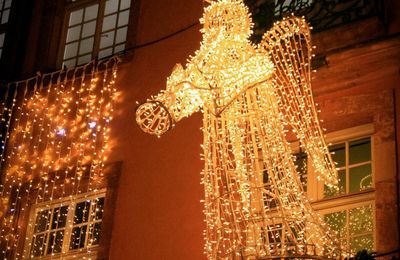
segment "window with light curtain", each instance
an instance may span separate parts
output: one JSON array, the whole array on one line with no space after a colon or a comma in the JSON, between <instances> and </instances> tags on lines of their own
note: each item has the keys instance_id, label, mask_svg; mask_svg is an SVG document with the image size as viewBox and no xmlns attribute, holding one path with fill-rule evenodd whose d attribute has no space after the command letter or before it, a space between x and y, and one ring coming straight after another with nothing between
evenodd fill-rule
<instances>
[{"instance_id":1,"label":"window with light curtain","mask_svg":"<svg viewBox=\"0 0 400 260\"><path fill-rule=\"evenodd\" d=\"M337 165L339 182L339 191L325 187L318 187L317 181L315 175L311 174L312 169L307 167L308 161L307 155L301 151L297 151L294 155L294 161L299 173L300 181L302 182L304 191L310 189L313 191L320 189L320 192L307 194L309 198L317 203L319 207L324 209L319 212L329 226L336 232L337 232L341 242L349 248L354 253L366 249L370 251L374 251L374 216L375 214L374 201L368 194L373 192L373 166L371 136L361 136L355 138L345 139L330 146L330 150L333 158ZM271 237L279 242L280 236L279 237L280 225L271 225ZM266 183L265 177L263 182Z\"/></svg>"},{"instance_id":2,"label":"window with light curtain","mask_svg":"<svg viewBox=\"0 0 400 260\"><path fill-rule=\"evenodd\" d=\"M35 205L31 212L26 245L26 250L29 254L26 258L40 258L46 256L57 256L61 254L64 256L71 254L76 258L81 250L86 256L89 255L95 256L97 248L99 244L104 207L105 194L103 193L81 195L75 198L68 198L49 205L47 203Z\"/></svg>"}]
</instances>

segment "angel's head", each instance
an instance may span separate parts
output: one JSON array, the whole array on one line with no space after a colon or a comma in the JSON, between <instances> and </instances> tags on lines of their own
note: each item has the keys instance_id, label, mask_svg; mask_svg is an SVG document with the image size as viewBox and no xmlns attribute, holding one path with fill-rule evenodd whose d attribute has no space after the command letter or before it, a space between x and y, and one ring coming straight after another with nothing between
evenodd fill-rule
<instances>
[{"instance_id":1,"label":"angel's head","mask_svg":"<svg viewBox=\"0 0 400 260\"><path fill-rule=\"evenodd\" d=\"M219 39L230 39L246 41L252 33L252 29L253 25L249 13L248 9L244 4L242 0L207 0L211 4L205 8L203 17L199 20L203 25L203 30L202 28L203 36L205 41L213 41Z\"/></svg>"}]
</instances>

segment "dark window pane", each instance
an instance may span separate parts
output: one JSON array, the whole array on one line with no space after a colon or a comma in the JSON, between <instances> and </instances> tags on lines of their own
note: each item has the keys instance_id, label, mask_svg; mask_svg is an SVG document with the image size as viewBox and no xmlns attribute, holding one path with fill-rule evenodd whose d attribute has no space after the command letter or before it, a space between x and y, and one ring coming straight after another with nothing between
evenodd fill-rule
<instances>
[{"instance_id":1,"label":"dark window pane","mask_svg":"<svg viewBox=\"0 0 400 260\"><path fill-rule=\"evenodd\" d=\"M44 210L37 213L36 223L35 232L33 233L37 233L42 232L46 230L48 230L49 226L50 218L50 210Z\"/></svg>"},{"instance_id":2,"label":"dark window pane","mask_svg":"<svg viewBox=\"0 0 400 260\"><path fill-rule=\"evenodd\" d=\"M81 202L76 205L74 217L74 224L78 224L83 223L88 221L90 206L91 202L90 200L86 200L86 201Z\"/></svg>"},{"instance_id":3,"label":"dark window pane","mask_svg":"<svg viewBox=\"0 0 400 260\"><path fill-rule=\"evenodd\" d=\"M104 206L104 196L103 198L99 198L94 201L95 203L93 210L94 220L101 220L103 216Z\"/></svg>"},{"instance_id":4,"label":"dark window pane","mask_svg":"<svg viewBox=\"0 0 400 260\"><path fill-rule=\"evenodd\" d=\"M329 187L325 185L324 188L324 197L330 197L339 195L347 193L346 192L346 172L345 170L341 170L339 171L338 172L338 186L339 190L337 190L333 188L329 188Z\"/></svg>"},{"instance_id":5,"label":"dark window pane","mask_svg":"<svg viewBox=\"0 0 400 260\"><path fill-rule=\"evenodd\" d=\"M54 232L50 232L49 243L47 250L47 254L52 254L59 253L62 251L62 247L63 241L64 231L62 230Z\"/></svg>"},{"instance_id":6,"label":"dark window pane","mask_svg":"<svg viewBox=\"0 0 400 260\"><path fill-rule=\"evenodd\" d=\"M349 165L354 164L362 162L370 161L371 159L371 143L370 138L367 138L358 140L349 143Z\"/></svg>"},{"instance_id":7,"label":"dark window pane","mask_svg":"<svg viewBox=\"0 0 400 260\"><path fill-rule=\"evenodd\" d=\"M337 163L336 166L339 167L343 167L346 165L345 148L345 143L341 143L341 144L334 145L329 148L330 152L332 153L332 157L333 161Z\"/></svg>"},{"instance_id":8,"label":"dark window pane","mask_svg":"<svg viewBox=\"0 0 400 260\"><path fill-rule=\"evenodd\" d=\"M101 229L101 222L93 224L90 225L89 244L91 245L95 245L99 244Z\"/></svg>"},{"instance_id":9,"label":"dark window pane","mask_svg":"<svg viewBox=\"0 0 400 260\"><path fill-rule=\"evenodd\" d=\"M31 256L34 257L43 256L44 254L46 245L45 245L47 237L47 234L42 234L38 235L35 235L33 238L31 253Z\"/></svg>"},{"instance_id":10,"label":"dark window pane","mask_svg":"<svg viewBox=\"0 0 400 260\"><path fill-rule=\"evenodd\" d=\"M60 208L55 208L53 214L52 224L51 229L61 228L65 227L67 215L68 213L68 206L64 206Z\"/></svg>"},{"instance_id":11,"label":"dark window pane","mask_svg":"<svg viewBox=\"0 0 400 260\"><path fill-rule=\"evenodd\" d=\"M70 250L78 249L81 248L85 247L85 243L86 233L87 226L85 224L84 226L78 227L74 227L72 231L70 245Z\"/></svg>"},{"instance_id":12,"label":"dark window pane","mask_svg":"<svg viewBox=\"0 0 400 260\"><path fill-rule=\"evenodd\" d=\"M352 168L349 169L349 176L350 192L356 192L372 187L372 173L371 164L367 164L367 165L360 166Z\"/></svg>"}]
</instances>

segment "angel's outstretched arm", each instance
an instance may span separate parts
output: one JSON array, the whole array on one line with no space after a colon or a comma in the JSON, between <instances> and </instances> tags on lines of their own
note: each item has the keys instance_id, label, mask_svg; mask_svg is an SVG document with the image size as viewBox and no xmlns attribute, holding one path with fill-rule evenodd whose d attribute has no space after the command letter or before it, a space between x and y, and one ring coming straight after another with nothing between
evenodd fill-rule
<instances>
[{"instance_id":1,"label":"angel's outstretched arm","mask_svg":"<svg viewBox=\"0 0 400 260\"><path fill-rule=\"evenodd\" d=\"M197 77L198 72L190 66L189 70L184 70L180 64L177 64L167 82L167 89L162 91L157 95L152 97L138 107L136 111L136 121L142 130L147 133L159 136L161 135L173 127L175 123L197 111L203 106L208 90L197 86L200 77Z\"/></svg>"},{"instance_id":2,"label":"angel's outstretched arm","mask_svg":"<svg viewBox=\"0 0 400 260\"><path fill-rule=\"evenodd\" d=\"M275 74L273 78L273 83L275 90L279 97L280 101L280 108L285 120L295 132L301 143L311 160L313 166L317 172L319 177L329 186L333 186L337 184L337 172L324 139L324 136L319 123L316 107L313 100L310 81L311 81L311 53L310 30L308 24L303 18L291 17L274 24L273 28L265 34L260 44L260 48L267 52L275 67Z\"/></svg>"}]
</instances>

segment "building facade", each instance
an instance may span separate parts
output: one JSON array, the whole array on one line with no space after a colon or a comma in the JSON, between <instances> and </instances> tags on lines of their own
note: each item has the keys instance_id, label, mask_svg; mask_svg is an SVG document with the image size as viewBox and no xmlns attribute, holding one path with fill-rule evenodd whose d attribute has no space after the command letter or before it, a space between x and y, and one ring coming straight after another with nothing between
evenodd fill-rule
<instances>
[{"instance_id":1,"label":"building facade","mask_svg":"<svg viewBox=\"0 0 400 260\"><path fill-rule=\"evenodd\" d=\"M206 1L106 0L20 1L0 0L0 71L2 106L2 198L10 198L0 205L0 220L11 221L9 226L2 226L1 256L6 259L73 257L107 259L205 259L203 232L205 228L202 200L204 195L200 172L203 166L200 155L202 142L201 117L199 113L181 122L160 138L143 134L135 123L136 104L165 88L166 80L175 64L182 63L199 48L201 38L199 22ZM396 0L374 1L249 1L248 5L255 21L255 43L272 22L291 12L305 16L314 27L313 42L315 46L312 85L314 97L321 111L319 115L339 171L339 191L330 190L318 181L297 141L289 136L302 176L304 187L313 207L340 236L340 240L355 252L364 249L386 255L381 259L394 257L400 248L399 206L400 90L400 5ZM37 92L54 88L50 94L34 99ZM9 177L16 164L23 174ZM87 123L86 128L72 130L75 124ZM20 97L25 89L33 94ZM71 148L64 153L61 143ZM17 112L9 114L10 105ZM69 89L84 89L75 93Z\"/></svg>"}]
</instances>

